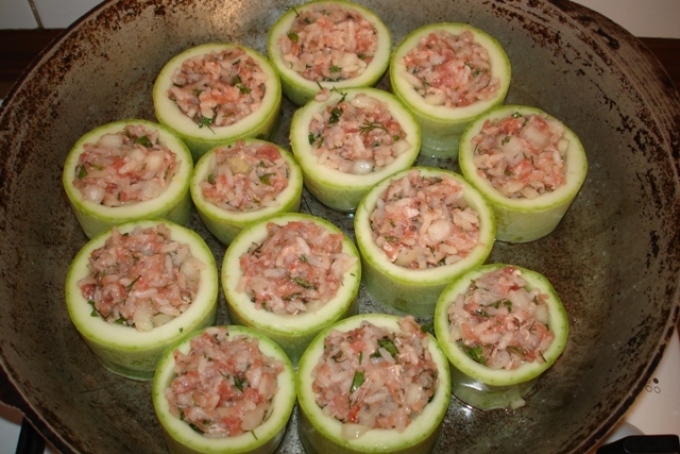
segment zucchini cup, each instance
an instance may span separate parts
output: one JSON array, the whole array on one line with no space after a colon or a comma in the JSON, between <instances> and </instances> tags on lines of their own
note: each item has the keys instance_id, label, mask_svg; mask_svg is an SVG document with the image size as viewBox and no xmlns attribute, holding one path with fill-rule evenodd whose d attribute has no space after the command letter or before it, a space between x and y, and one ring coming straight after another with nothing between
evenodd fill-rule
<instances>
[{"instance_id":1,"label":"zucchini cup","mask_svg":"<svg viewBox=\"0 0 680 454\"><path fill-rule=\"evenodd\" d=\"M258 52L244 45L228 43L208 43L188 49L172 58L160 71L153 88L153 101L156 118L187 143L196 161L208 150L225 142L247 137L268 138L279 119L282 96L280 79L269 61ZM221 71L210 70L218 66Z\"/></svg>"},{"instance_id":2,"label":"zucchini cup","mask_svg":"<svg viewBox=\"0 0 680 454\"><path fill-rule=\"evenodd\" d=\"M299 411L298 432L302 443L308 453L421 453L432 452L437 443L451 396L449 364L434 336L424 332L411 316L403 317L381 314L361 314L344 320L326 329L312 342L300 361L297 373L297 391Z\"/></svg>"},{"instance_id":3,"label":"zucchini cup","mask_svg":"<svg viewBox=\"0 0 680 454\"><path fill-rule=\"evenodd\" d=\"M159 362L152 386L152 400L157 417L164 431L165 438L170 452L179 453L268 454L274 452L283 439L296 399L294 370L290 361L278 345L260 333L243 326L214 326L191 334L168 348Z\"/></svg>"},{"instance_id":4,"label":"zucchini cup","mask_svg":"<svg viewBox=\"0 0 680 454\"><path fill-rule=\"evenodd\" d=\"M577 195L587 175L588 164L585 151L577 135L559 120L536 108L516 105L506 105L495 108L471 123L463 135L460 148L459 165L464 176L490 201L496 216L498 240L514 243L529 242L546 236L556 228Z\"/></svg>"},{"instance_id":5,"label":"zucchini cup","mask_svg":"<svg viewBox=\"0 0 680 454\"><path fill-rule=\"evenodd\" d=\"M281 346L295 365L311 340L324 328L341 319L356 313L358 292L361 279L361 266L358 253L352 241L338 228L326 220L306 214L287 213L256 222L245 228L237 235L227 249L223 260L221 282L232 322L252 327L268 336Z\"/></svg>"},{"instance_id":6,"label":"zucchini cup","mask_svg":"<svg viewBox=\"0 0 680 454\"><path fill-rule=\"evenodd\" d=\"M515 409L525 404L524 397L538 379L561 355L567 343L569 328L568 316L556 291L545 277L535 271L504 264L488 264L469 271L451 282L443 291L437 303L434 319L435 333L452 366L453 393L463 402L484 410L503 408Z\"/></svg>"},{"instance_id":7,"label":"zucchini cup","mask_svg":"<svg viewBox=\"0 0 680 454\"><path fill-rule=\"evenodd\" d=\"M305 104L323 88L345 89L352 87L365 87L375 85L386 71L388 66L392 43L391 33L379 17L366 7L345 0L319 0L292 7L275 22L268 35L268 56L281 78L284 94L294 103L300 106Z\"/></svg>"},{"instance_id":8,"label":"zucchini cup","mask_svg":"<svg viewBox=\"0 0 680 454\"><path fill-rule=\"evenodd\" d=\"M484 262L490 253L494 244L495 228L493 211L481 194L458 174L445 170L426 167L414 167L397 173L378 183L362 200L356 212L354 223L355 234L362 261L363 280L366 288L373 298L396 313L420 316L432 316L438 296L451 279Z\"/></svg>"},{"instance_id":9,"label":"zucchini cup","mask_svg":"<svg viewBox=\"0 0 680 454\"><path fill-rule=\"evenodd\" d=\"M190 192L192 200L208 230L227 246L237 233L246 226L260 219L282 213L299 211L303 187L303 178L301 169L292 155L277 145L260 139L246 138L210 149L197 163L191 178Z\"/></svg>"},{"instance_id":10,"label":"zucchini cup","mask_svg":"<svg viewBox=\"0 0 680 454\"><path fill-rule=\"evenodd\" d=\"M190 332L214 324L216 317L218 289L218 274L215 259L204 240L193 231L166 220L147 220L121 224L92 238L78 253L73 260L66 277L65 290L67 309L72 322L80 335L106 368L125 377L141 380L151 380L157 362L164 350L178 338Z\"/></svg>"},{"instance_id":11,"label":"zucchini cup","mask_svg":"<svg viewBox=\"0 0 680 454\"><path fill-rule=\"evenodd\" d=\"M192 206L189 190L189 182L193 167L193 159L186 145L168 129L156 123L138 119L127 119L103 125L83 135L68 153L62 175L62 183L75 215L88 238L119 224L149 218L164 218L183 225L188 224Z\"/></svg>"},{"instance_id":12,"label":"zucchini cup","mask_svg":"<svg viewBox=\"0 0 680 454\"><path fill-rule=\"evenodd\" d=\"M389 74L393 92L415 113L421 125L423 136L423 152L430 155L456 158L461 134L469 122L489 109L503 102L509 89L511 77L511 67L509 59L502 46L497 40L483 31L469 25L460 23L437 23L424 26L410 33L397 47L391 57Z\"/></svg>"},{"instance_id":13,"label":"zucchini cup","mask_svg":"<svg viewBox=\"0 0 680 454\"><path fill-rule=\"evenodd\" d=\"M312 194L327 206L339 211L354 211L365 193L388 175L410 167L418 157L421 141L420 128L416 119L404 105L392 94L375 88L357 88L353 89L327 91L296 111L291 122L290 141L292 150L303 170L305 185Z\"/></svg>"}]
</instances>

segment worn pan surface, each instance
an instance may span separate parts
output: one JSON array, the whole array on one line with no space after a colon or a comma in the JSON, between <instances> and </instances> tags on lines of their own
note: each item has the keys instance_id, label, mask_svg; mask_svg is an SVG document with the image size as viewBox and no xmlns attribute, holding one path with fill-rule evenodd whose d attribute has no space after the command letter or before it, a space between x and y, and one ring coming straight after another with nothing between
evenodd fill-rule
<instances>
[{"instance_id":1,"label":"worn pan surface","mask_svg":"<svg viewBox=\"0 0 680 454\"><path fill-rule=\"evenodd\" d=\"M466 22L490 32L506 47L514 71L508 102L538 106L564 121L581 136L591 167L583 189L558 229L549 237L526 245L497 244L490 260L517 264L542 272L554 283L570 315L572 332L565 354L532 391L526 407L513 412L472 410L453 400L446 418L440 452L582 452L600 442L643 387L657 363L677 321L680 256L678 164L680 109L677 93L660 66L634 37L598 14L567 1L511 0L494 2L474 0L362 0L388 23L397 42L417 26L439 21ZM0 113L0 346L4 370L28 404L26 411L35 425L61 450L84 452L166 452L166 448L152 409L148 384L129 381L105 371L78 336L67 315L62 288L69 263L86 239L70 210L59 180L68 149L84 132L109 121L132 117L153 119L151 88L155 75L170 57L193 45L211 41L240 41L265 53L266 31L293 1L272 0L129 0L104 3L78 22L45 51L10 94ZM351 221L322 207L307 193L303 210L331 219L349 231ZM294 417L280 452L301 452ZM292 105L284 101L285 117L275 139L285 147ZM220 264L223 250L194 217L192 226L209 241ZM362 311L380 310L361 291ZM223 305L219 322L228 322ZM456 169L454 163L436 163Z\"/></svg>"}]
</instances>

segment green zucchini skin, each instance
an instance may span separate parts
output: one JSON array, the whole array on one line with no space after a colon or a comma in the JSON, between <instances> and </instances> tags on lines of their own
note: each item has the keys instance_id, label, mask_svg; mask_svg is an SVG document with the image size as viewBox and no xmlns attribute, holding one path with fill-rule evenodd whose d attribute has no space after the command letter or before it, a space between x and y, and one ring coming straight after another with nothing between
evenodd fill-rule
<instances>
[{"instance_id":1,"label":"green zucchini skin","mask_svg":"<svg viewBox=\"0 0 680 454\"><path fill-rule=\"evenodd\" d=\"M125 119L102 125L84 134L74 145L67 155L62 175L62 184L76 218L87 237L91 238L104 231L118 224L152 218L164 218L181 225L188 225L193 207L189 191L189 183L194 163L188 147L169 129L159 124L144 119ZM109 207L83 200L81 192L73 184L77 174L78 159L84 151L84 144L96 142L103 135L122 131L127 125L143 125L146 129L159 131L159 138L176 156L181 165L170 185L162 195L155 199L133 204L116 207Z\"/></svg>"},{"instance_id":2,"label":"green zucchini skin","mask_svg":"<svg viewBox=\"0 0 680 454\"><path fill-rule=\"evenodd\" d=\"M243 45L231 43L206 43L186 50L175 56L166 63L159 73L154 84L152 95L155 115L159 122L171 130L187 144L196 162L208 150L214 147L240 138L255 137L266 139L270 136L279 123L281 115L282 92L280 79L268 59L252 48ZM201 127L181 112L177 106L167 95L167 91L172 85L172 77L174 73L186 59L197 56L234 48L243 49L248 55L253 58L267 75L266 92L259 109L241 120L231 125L219 127Z\"/></svg>"},{"instance_id":3,"label":"green zucchini skin","mask_svg":"<svg viewBox=\"0 0 680 454\"><path fill-rule=\"evenodd\" d=\"M195 300L187 311L166 324L145 332L138 331L134 328L113 323L109 323L99 316L92 314L92 307L82 295L78 283L88 272L87 266L90 255L95 249L102 247L111 234L111 229L100 233L83 246L72 262L66 277L65 296L68 313L77 331L96 356L106 368L127 378L143 381L151 380L158 361L166 348L177 339L194 330L209 326L215 323L217 314L217 301L219 288L217 268L214 256L202 238L191 230L166 220L159 219L130 222L117 226L121 233L132 231L137 226L145 228L163 224L170 229L174 238L189 243L193 255L204 263L205 267L201 272L201 285Z\"/></svg>"},{"instance_id":4,"label":"green zucchini skin","mask_svg":"<svg viewBox=\"0 0 680 454\"><path fill-rule=\"evenodd\" d=\"M272 413L267 421L255 430L255 434L250 433L230 438L208 438L197 432L182 420L170 414L168 402L163 391L169 386L175 376L173 369L175 363L173 353L178 349L186 353L189 349L189 343L192 338L201 334L203 330L198 330L183 337L167 348L159 362L152 383L152 399L156 416L162 427L168 448L174 454L270 454L276 451L284 436L296 401L295 372L290 360L277 344L259 332L246 327L235 325L226 326L230 336L244 335L257 338L262 352L281 361L285 367L276 380L280 389L274 397Z\"/></svg>"},{"instance_id":5,"label":"green zucchini skin","mask_svg":"<svg viewBox=\"0 0 680 454\"><path fill-rule=\"evenodd\" d=\"M535 241L548 235L555 230L578 194L586 178L588 170L588 163L585 150L577 135L563 123L565 138L571 143L565 157L567 183L551 193L545 194L533 200L523 199L509 199L494 188L489 181L479 175L473 160L475 151L471 145L472 139L478 134L486 120L503 118L514 113L545 115L549 118L559 121L540 109L521 105L504 105L493 109L478 118L468 126L463 134L460 145L459 164L463 174L489 201L493 207L497 224L497 240L511 243L521 243Z\"/></svg>"},{"instance_id":6,"label":"green zucchini skin","mask_svg":"<svg viewBox=\"0 0 680 454\"><path fill-rule=\"evenodd\" d=\"M356 439L347 439L341 436L341 423L334 418L324 415L315 401L314 394L311 388L312 378L312 371L323 353L323 343L331 330L348 331L357 327L365 320L379 326L398 331L399 316L374 313L356 315L343 320L323 330L314 340L305 352L299 364L296 383L299 409L298 432L302 443L308 453L338 454L389 453L416 454L432 452L435 448L439 439L444 419L451 397L451 386L449 364L434 336L430 335L429 348L438 369L440 382L435 394L423 413L413 420L409 426L401 433L395 430L372 429Z\"/></svg>"},{"instance_id":7,"label":"green zucchini skin","mask_svg":"<svg viewBox=\"0 0 680 454\"><path fill-rule=\"evenodd\" d=\"M304 314L283 316L262 310L256 309L247 294L236 290L242 272L239 260L252 244L261 242L266 236L266 227L269 222L285 225L292 221L311 221L319 224L334 233L342 233L339 229L329 222L316 216L300 213L285 213L258 221L243 229L234 239L225 252L221 270L221 281L230 319L234 323L246 326L261 332L281 346L295 366L309 344L321 330L342 319L356 314L358 309L357 301L362 271L358 252L353 242L343 233L343 252L357 259L355 264L345 275L345 279L335 298L319 308Z\"/></svg>"},{"instance_id":8,"label":"green zucchini skin","mask_svg":"<svg viewBox=\"0 0 680 454\"><path fill-rule=\"evenodd\" d=\"M413 31L398 44L390 59L389 76L393 91L414 113L420 122L423 134L422 154L439 157L457 158L461 135L468 124L475 118L495 106L503 103L509 89L512 74L510 61L503 47L498 40L480 29L464 23L442 22L423 26ZM457 35L467 30L472 32L476 41L489 50L494 76L499 77L500 85L497 95L488 100L480 101L465 107L451 108L430 105L424 102L422 97L412 88L402 75L407 70L401 60L411 49L417 45L420 38L438 31L446 31Z\"/></svg>"},{"instance_id":9,"label":"green zucchini skin","mask_svg":"<svg viewBox=\"0 0 680 454\"><path fill-rule=\"evenodd\" d=\"M379 183L365 195L357 209L354 220L354 229L358 248L361 254L364 284L369 293L389 311L398 314L410 314L416 316L432 316L438 297L446 285L454 278L469 269L483 263L491 252L495 239L495 221L491 207L478 191L457 173L441 169L417 166L391 175ZM382 249L378 248L372 238L370 223L370 216L380 196L391 182L408 174L412 169L416 169L422 176L431 177L446 175L451 177L464 187L464 200L478 213L480 220L480 232L479 245L464 259L454 264L423 270L408 270L389 261Z\"/></svg>"},{"instance_id":10,"label":"green zucchini skin","mask_svg":"<svg viewBox=\"0 0 680 454\"><path fill-rule=\"evenodd\" d=\"M303 171L305 186L313 195L325 205L337 211L350 212L354 211L365 194L381 180L393 173L411 167L418 157L421 146L421 134L419 124L413 115L400 100L390 93L376 88L366 87L334 91L327 100L322 102L311 100L304 106L296 110L292 119L290 131L290 141L292 150ZM320 165L309 143L309 124L315 113L325 110L327 106L336 105L342 98L349 101L362 94L366 95L388 104L390 112L407 134L406 138L411 146L386 167L366 175L353 175Z\"/></svg>"},{"instance_id":11,"label":"green zucchini skin","mask_svg":"<svg viewBox=\"0 0 680 454\"><path fill-rule=\"evenodd\" d=\"M199 184L206 180L211 169L211 162L212 156L217 148L234 146L236 140L213 148L207 151L196 164L190 183L190 190L191 198L201 219L209 231L224 245L228 245L243 228L263 218L287 212L296 212L300 209L303 187L303 176L301 168L290 152L275 144L256 138L238 139L243 140L246 145L253 144L269 144L278 148L282 156L287 162L289 171L288 180L288 186L277 198L275 203L265 208L246 212L228 211L214 205L206 201Z\"/></svg>"},{"instance_id":12,"label":"green zucchini skin","mask_svg":"<svg viewBox=\"0 0 680 454\"><path fill-rule=\"evenodd\" d=\"M557 292L546 277L535 271L517 266L500 263L481 265L454 279L442 292L437 302L433 320L435 333L443 350L451 364L453 394L462 401L474 407L486 410L501 408L515 408L524 405L524 397L535 383L555 362L565 350L569 334L569 321L567 312ZM538 288L548 296L547 300L549 315L548 327L555 336L550 346L543 354L545 362L541 363L535 362L525 364L515 370L493 370L473 360L454 342L449 341L449 321L447 311L458 295L465 292L470 284L478 277L489 272L510 267L520 271L530 289Z\"/></svg>"},{"instance_id":13,"label":"green zucchini skin","mask_svg":"<svg viewBox=\"0 0 680 454\"><path fill-rule=\"evenodd\" d=\"M267 54L274 67L280 76L283 92L288 99L298 106L303 106L317 94L321 88L338 89L342 90L354 87L367 87L376 85L387 69L392 48L392 38L390 30L380 18L372 11L366 7L347 0L313 0L291 8L277 20L270 30L267 43ZM276 40L289 31L293 21L300 12L320 5L339 5L359 12L376 28L378 39L378 50L363 74L358 77L341 81L324 81L318 83L304 78L290 68L284 60Z\"/></svg>"}]
</instances>

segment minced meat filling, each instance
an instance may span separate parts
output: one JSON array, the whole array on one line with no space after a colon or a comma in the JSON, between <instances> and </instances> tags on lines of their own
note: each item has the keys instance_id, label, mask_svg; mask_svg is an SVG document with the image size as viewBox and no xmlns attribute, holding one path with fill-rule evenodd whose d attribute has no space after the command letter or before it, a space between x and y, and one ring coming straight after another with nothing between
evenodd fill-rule
<instances>
[{"instance_id":1,"label":"minced meat filling","mask_svg":"<svg viewBox=\"0 0 680 454\"><path fill-rule=\"evenodd\" d=\"M168 90L168 96L177 104L181 111L202 128L229 126L238 122L257 110L261 104L266 92L267 75L255 60L239 47L235 47L216 52L210 52L187 59L172 77L173 86Z\"/></svg>"},{"instance_id":2,"label":"minced meat filling","mask_svg":"<svg viewBox=\"0 0 680 454\"><path fill-rule=\"evenodd\" d=\"M440 30L421 37L417 45L404 56L402 60L407 70L402 75L427 104L452 108L468 106L478 101L492 99L500 88L499 79L493 75L489 54L487 49L475 41L473 33L467 30L457 35L444 30Z\"/></svg>"},{"instance_id":3,"label":"minced meat filling","mask_svg":"<svg viewBox=\"0 0 680 454\"><path fill-rule=\"evenodd\" d=\"M347 332L333 330L324 341L323 355L313 370L312 389L316 395L315 399L325 414L345 423L355 425L353 436L360 436L362 432L371 428L404 430L423 410L433 396L438 385L438 370L428 349L429 339L412 317L400 318L398 331L394 332L366 321L362 322L360 327Z\"/></svg>"},{"instance_id":4,"label":"minced meat filling","mask_svg":"<svg viewBox=\"0 0 680 454\"><path fill-rule=\"evenodd\" d=\"M486 273L474 280L466 291L458 296L448 310L451 341L457 343L474 360L492 369L516 369L526 363L537 362L544 362L543 354L553 341L554 335L547 326L549 313L546 301L547 296L538 289L530 289L517 268L506 267L501 269Z\"/></svg>"},{"instance_id":5,"label":"minced meat filling","mask_svg":"<svg viewBox=\"0 0 680 454\"><path fill-rule=\"evenodd\" d=\"M384 251L390 261L405 268L412 269L426 269L455 263L466 257L479 243L479 220L477 212L467 205L464 199L462 186L452 178L445 176L439 177L423 176L416 170L412 170L407 175L392 181L377 201L376 206L369 217L374 243Z\"/></svg>"},{"instance_id":6,"label":"minced meat filling","mask_svg":"<svg viewBox=\"0 0 680 454\"><path fill-rule=\"evenodd\" d=\"M212 327L190 340L190 351L186 354L179 351L174 352L175 365L174 369L175 377L165 392L172 414L189 424L192 428L208 437L235 437L255 429L268 419L271 413L271 403L278 389L277 378L284 366L278 359L267 356L261 352L257 338L241 335L229 335L226 327Z\"/></svg>"},{"instance_id":7,"label":"minced meat filling","mask_svg":"<svg viewBox=\"0 0 680 454\"><path fill-rule=\"evenodd\" d=\"M389 165L410 146L406 139L406 134L398 121L392 116L386 103L366 94L360 94L349 100L342 99L337 103L326 106L325 111L314 116L310 123L309 142L321 165L347 173L361 175L380 170Z\"/></svg>"},{"instance_id":8,"label":"minced meat filling","mask_svg":"<svg viewBox=\"0 0 680 454\"><path fill-rule=\"evenodd\" d=\"M474 163L478 170L479 175L491 182L494 187L506 197L517 199L532 199L553 191L566 183L566 173L565 156L570 143L564 136L564 127L559 121L549 118L545 115L515 113L504 118L486 121L480 131L472 140L474 151Z\"/></svg>"},{"instance_id":9,"label":"minced meat filling","mask_svg":"<svg viewBox=\"0 0 680 454\"><path fill-rule=\"evenodd\" d=\"M361 75L372 60L377 50L378 45L377 32L370 22L354 9L335 5L323 5L299 10L288 33L282 36L278 42L284 61L293 70L306 79L317 82L346 80L355 78Z\"/></svg>"},{"instance_id":10,"label":"minced meat filling","mask_svg":"<svg viewBox=\"0 0 680 454\"><path fill-rule=\"evenodd\" d=\"M128 233L121 234L115 226L104 245L91 253L88 266L89 274L78 282L84 298L93 306L93 315L99 315L109 322L132 326L139 331L147 331L164 324L183 313L194 301L200 285L200 274L205 265L193 256L187 244L174 240L169 229L162 224L148 228L137 227Z\"/></svg>"},{"instance_id":11,"label":"minced meat filling","mask_svg":"<svg viewBox=\"0 0 680 454\"><path fill-rule=\"evenodd\" d=\"M243 141L238 141L234 146L217 148L213 153L210 164L210 170L206 179L200 183L202 194L205 200L219 207L229 211L251 211L261 209L274 203L279 194L288 186L288 164L277 147L272 144L253 143L248 145Z\"/></svg>"},{"instance_id":12,"label":"minced meat filling","mask_svg":"<svg viewBox=\"0 0 680 454\"><path fill-rule=\"evenodd\" d=\"M122 131L102 135L95 143L85 143L77 164L73 184L81 193L84 200L108 207L116 207L151 200L160 196L167 188L180 167L181 163L173 152L160 140L158 131L145 128L143 124L126 125Z\"/></svg>"},{"instance_id":13,"label":"minced meat filling","mask_svg":"<svg viewBox=\"0 0 680 454\"><path fill-rule=\"evenodd\" d=\"M291 221L283 226L272 222L267 224L267 237L260 243L254 244L240 259L242 274L237 287L237 291L246 292L257 308L279 314L295 314L307 312L311 307L326 303L336 296L338 289L342 286L345 274L355 263L356 259L343 252L343 234L333 233L312 221Z\"/></svg>"}]
</instances>

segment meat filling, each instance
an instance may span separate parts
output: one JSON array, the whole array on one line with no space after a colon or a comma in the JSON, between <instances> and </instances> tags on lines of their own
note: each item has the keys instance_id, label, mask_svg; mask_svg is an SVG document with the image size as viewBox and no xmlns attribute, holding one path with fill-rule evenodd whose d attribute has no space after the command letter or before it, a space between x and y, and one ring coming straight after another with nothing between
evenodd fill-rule
<instances>
[{"instance_id":1,"label":"meat filling","mask_svg":"<svg viewBox=\"0 0 680 454\"><path fill-rule=\"evenodd\" d=\"M85 143L75 171L76 177L72 183L80 191L84 200L109 207L114 207L141 202L157 198L167 189L181 164L174 153L160 140L158 131L151 131L140 124L136 125L127 125L122 131L102 135L95 143Z\"/></svg>"},{"instance_id":2,"label":"meat filling","mask_svg":"<svg viewBox=\"0 0 680 454\"><path fill-rule=\"evenodd\" d=\"M493 75L489 54L487 49L475 41L473 33L467 30L457 35L444 31L434 32L420 38L419 43L402 58L406 69L402 75L427 104L438 106L444 106L450 108L465 107L478 101L492 99L499 90L500 84L499 79Z\"/></svg>"},{"instance_id":3,"label":"meat filling","mask_svg":"<svg viewBox=\"0 0 680 454\"><path fill-rule=\"evenodd\" d=\"M263 144L259 143L247 144L240 140L233 147L220 147L216 149L212 157L211 168L206 180L202 181L200 185L205 200L219 207L229 211L251 211L261 209L273 204L278 196L288 185L288 165L278 148L271 144Z\"/></svg>"},{"instance_id":4,"label":"meat filling","mask_svg":"<svg viewBox=\"0 0 680 454\"><path fill-rule=\"evenodd\" d=\"M323 355L312 372L313 380L312 388L316 395L316 402L323 409L323 413L347 424L347 437L359 436L368 429L395 429L401 432L422 412L434 394L438 384L438 370L428 349L429 339L412 317L408 316L399 321L399 330L394 332L365 321L357 328L347 332L332 331L325 340Z\"/></svg>"},{"instance_id":5,"label":"meat filling","mask_svg":"<svg viewBox=\"0 0 680 454\"><path fill-rule=\"evenodd\" d=\"M451 341L455 342L474 360L492 369L516 369L524 364L534 362L544 362L543 354L553 341L554 335L547 326L549 313L546 302L547 296L538 289L529 289L519 270L511 266L483 274L472 282L466 292L459 295L448 311Z\"/></svg>"},{"instance_id":6,"label":"meat filling","mask_svg":"<svg viewBox=\"0 0 680 454\"><path fill-rule=\"evenodd\" d=\"M217 52L211 52L188 59L182 65L174 74L172 80L173 85L168 92L168 96L177 104L181 111L201 127L221 127L235 124L255 111L260 107L266 91L267 76L258 63L241 48L236 47Z\"/></svg>"},{"instance_id":7,"label":"meat filling","mask_svg":"<svg viewBox=\"0 0 680 454\"><path fill-rule=\"evenodd\" d=\"M83 296L93 307L93 315L99 315L109 322L131 326L140 331L147 331L164 324L185 312L195 299L200 283L200 272L206 266L193 256L187 244L172 239L170 230L162 224L148 228L137 227L130 232L121 234L115 226L104 245L91 253L88 266L89 274L78 282Z\"/></svg>"},{"instance_id":8,"label":"meat filling","mask_svg":"<svg viewBox=\"0 0 680 454\"><path fill-rule=\"evenodd\" d=\"M302 313L326 303L336 296L338 289L342 286L345 274L355 263L356 259L343 252L343 236L339 233L333 233L313 221L292 221L283 226L272 222L267 225L267 236L261 243L253 245L240 259L242 274L237 287L238 291L247 293L257 308L279 314L294 314Z\"/></svg>"},{"instance_id":9,"label":"meat filling","mask_svg":"<svg viewBox=\"0 0 680 454\"><path fill-rule=\"evenodd\" d=\"M284 365L278 360L262 353L257 338L241 335L229 336L226 327L212 327L190 340L190 351L186 354L179 351L174 352L176 376L165 390L171 413L191 425L193 429L209 437L235 437L255 429L268 419L271 413L273 399L278 389L277 378Z\"/></svg>"},{"instance_id":10,"label":"meat filling","mask_svg":"<svg viewBox=\"0 0 680 454\"><path fill-rule=\"evenodd\" d=\"M361 175L379 170L391 164L395 159L409 148L405 132L399 123L391 114L386 103L368 95L360 94L348 101L343 98L337 103L326 107L325 111L314 116L310 123L309 141L320 163L328 167L342 172Z\"/></svg>"},{"instance_id":11,"label":"meat filling","mask_svg":"<svg viewBox=\"0 0 680 454\"><path fill-rule=\"evenodd\" d=\"M378 200L376 206L370 216L373 239L376 245L384 251L391 262L409 269L426 269L455 263L466 257L477 245L479 240L479 221L477 212L466 204L464 199L462 186L452 178L447 176L437 177L422 176L418 171L412 170L406 176L393 180Z\"/></svg>"},{"instance_id":12,"label":"meat filling","mask_svg":"<svg viewBox=\"0 0 680 454\"><path fill-rule=\"evenodd\" d=\"M532 199L553 191L566 183L566 169L564 160L570 143L564 136L564 128L560 122L549 118L545 115L515 113L502 119L486 121L481 130L471 141L474 148L474 161L479 175L491 182L494 187L506 197L517 199Z\"/></svg>"},{"instance_id":13,"label":"meat filling","mask_svg":"<svg viewBox=\"0 0 680 454\"><path fill-rule=\"evenodd\" d=\"M341 81L355 78L361 75L372 60L377 50L378 43L377 32L370 22L354 9L335 5L321 5L316 7L307 8L298 12L288 33L280 38L278 42L284 60L291 69L306 79L317 82L330 81Z\"/></svg>"}]
</instances>

